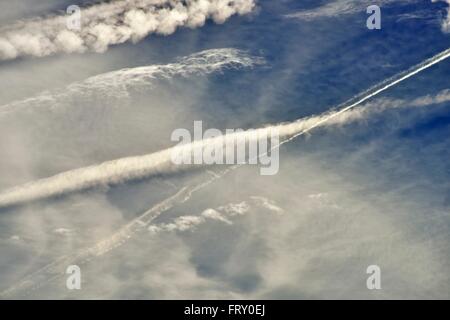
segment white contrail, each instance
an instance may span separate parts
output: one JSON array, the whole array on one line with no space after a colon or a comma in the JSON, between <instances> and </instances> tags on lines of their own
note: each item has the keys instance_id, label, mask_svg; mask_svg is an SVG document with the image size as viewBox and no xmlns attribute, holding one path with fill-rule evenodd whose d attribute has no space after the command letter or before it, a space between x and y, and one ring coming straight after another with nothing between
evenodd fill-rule
<instances>
[{"instance_id":1,"label":"white contrail","mask_svg":"<svg viewBox=\"0 0 450 320\"><path fill-rule=\"evenodd\" d=\"M0 298L5 298L16 297L16 295L21 293L25 295L65 275L66 266L75 264L81 266L95 258L101 256L122 245L134 236L138 232L150 230L149 227L153 221L163 213L169 210L178 204L188 201L194 193L208 186L216 180L221 178L223 175L211 175L211 178L207 179L201 183L181 188L174 194L158 203L114 232L112 235L100 241L89 247L69 255L62 256L40 269L34 272L23 279L17 284L0 293Z\"/></svg>"},{"instance_id":2,"label":"white contrail","mask_svg":"<svg viewBox=\"0 0 450 320\"><path fill-rule=\"evenodd\" d=\"M322 116L320 120L310 127L295 134L287 140L283 141L280 145L288 142L335 118L360 105L375 96L402 82L415 75L450 57L450 48L446 50L403 72L395 76L390 78L375 86L355 98L356 101L349 104L346 104L342 107L338 107L337 110L329 112L329 113Z\"/></svg>"},{"instance_id":3,"label":"white contrail","mask_svg":"<svg viewBox=\"0 0 450 320\"><path fill-rule=\"evenodd\" d=\"M17 284L0 293L0 298L7 298L14 297L21 293L25 295L64 275L66 267L74 264L81 266L96 257L100 256L121 245L131 238L133 234L145 228L162 213L170 209L176 204L182 203L190 198L191 194L199 187L203 186L204 184L198 186L181 188L177 193L157 204L119 229L110 236L85 249L69 255L62 256L51 263L27 276Z\"/></svg>"},{"instance_id":4,"label":"white contrail","mask_svg":"<svg viewBox=\"0 0 450 320\"><path fill-rule=\"evenodd\" d=\"M35 56L39 57L51 55L57 53L79 53L87 51L102 52L106 51L110 45L118 44L130 41L136 42L151 34L169 35L173 33L180 27L194 28L203 26L209 18L216 23L223 23L230 17L234 15L244 15L250 13L255 6L255 0L118 0L94 5L82 9L80 13L80 28L68 28L68 16L62 15L22 22L0 29L0 60L14 59L21 56Z\"/></svg>"},{"instance_id":5,"label":"white contrail","mask_svg":"<svg viewBox=\"0 0 450 320\"><path fill-rule=\"evenodd\" d=\"M87 262L96 257L104 254L123 244L135 234L140 231L147 230L152 221L164 212L170 209L177 204L185 202L190 199L193 193L203 189L233 170L239 167L239 165L227 169L218 174L212 173L210 178L197 185L180 189L177 193L156 205L121 228L111 236L99 242L93 246L72 255L64 256L32 274L28 276L18 284L1 293L0 296L4 298L13 297L18 293L23 292L30 292L64 275L64 268L73 263L80 265ZM359 118L364 112L356 114L349 114L349 111L374 96L443 60L449 57L450 53L449 49L418 65L406 72L382 82L382 84L366 91L363 95L359 95L355 102L348 103L340 110L304 120L300 120L293 123L284 125L293 130L298 124L302 123L300 127L305 126L305 128L282 142L277 147L292 140L293 139L308 132L324 123L333 121L335 124L344 123L355 117ZM445 90L434 98L428 97L420 98L416 99L412 102L412 106L418 107L434 103L439 103L450 101L450 92ZM407 106L411 106L411 103L403 103L396 100L395 107ZM385 110L387 106L383 105L380 110ZM377 105L373 105L366 108L371 108ZM342 116L341 122L339 117Z\"/></svg>"},{"instance_id":6,"label":"white contrail","mask_svg":"<svg viewBox=\"0 0 450 320\"><path fill-rule=\"evenodd\" d=\"M176 218L173 222L168 224L154 225L151 224L156 218L176 205L188 201L194 192L204 188L220 177L215 175L209 179L198 185L182 188L172 196L155 205L138 217L134 219L122 227L110 236L85 249L70 255L62 256L51 263L27 276L17 284L0 293L0 298L6 298L17 297L18 294L25 296L45 285L60 278L65 275L65 269L70 265L76 265L81 266L95 258L101 256L122 245L134 236L137 232L147 231L153 233L157 233L163 231L185 231L209 220L216 220L231 224L230 218L247 213L249 207L247 203L231 204L219 207L215 210L210 209L205 211L199 216L185 216ZM250 198L252 202L276 214L280 214L284 211L266 198L254 196Z\"/></svg>"},{"instance_id":7,"label":"white contrail","mask_svg":"<svg viewBox=\"0 0 450 320\"><path fill-rule=\"evenodd\" d=\"M354 119L348 112L375 96L430 67L450 57L450 48L441 53L412 68L407 71L385 81L369 90L355 101L339 109L317 116L258 129L235 133L224 136L196 141L185 145L179 145L147 155L131 157L105 162L101 164L73 170L7 190L0 194L0 207L5 207L66 194L99 186L108 186L136 179L140 179L159 174L167 174L194 167L189 165L176 165L172 160L174 154L191 154L196 150L215 145L223 146L227 141L248 140L270 136L271 132L277 132L282 142L273 149L298 137L322 125L344 123ZM380 110L385 109L384 105Z\"/></svg>"}]
</instances>

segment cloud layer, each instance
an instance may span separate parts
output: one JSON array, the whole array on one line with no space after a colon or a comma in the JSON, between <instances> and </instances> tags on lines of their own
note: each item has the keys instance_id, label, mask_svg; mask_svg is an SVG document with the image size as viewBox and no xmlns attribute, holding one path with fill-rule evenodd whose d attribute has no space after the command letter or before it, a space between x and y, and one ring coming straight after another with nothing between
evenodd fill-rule
<instances>
[{"instance_id":1,"label":"cloud layer","mask_svg":"<svg viewBox=\"0 0 450 320\"><path fill-rule=\"evenodd\" d=\"M142 181L130 181L104 192L104 188L14 208L0 209L0 291L8 289L4 298L73 299L317 299L444 298L449 296L449 222L448 164L450 136L447 113L449 94L444 63L395 88L382 97L341 113L319 114L332 105L365 89L368 83L374 83L430 55L444 45L434 6L425 4L392 10L422 15L421 7L431 16L396 29L392 21L384 21L390 31L382 44L360 36L365 31L347 25L360 22L365 9L341 19L319 19L320 28L309 28L310 22L271 19L304 6L293 1L262 1L260 14L249 22L238 18L231 25L204 29L199 33L186 32L157 41L153 37L138 46L117 47L106 55L61 55L47 59L27 59L18 63L3 63L5 102L29 96L44 89L52 90L46 97L10 105L0 117L0 147L5 155L0 161L0 191L77 168L134 155L144 155L170 147L169 135L174 128L191 128L192 121L202 119L208 128L256 127L311 116L306 127L319 124L318 130L280 150L281 162L279 175L261 177L254 166L243 166L222 177L221 167L161 176ZM243 73L227 69L233 62L216 69L220 74L203 76L201 59L196 59L197 68L178 62L158 66L157 71L146 65L141 73L130 68L55 92L52 88L107 71L150 63L167 63L171 57L201 50L206 47L242 47L267 55L271 67ZM69 291L65 286L65 268L74 263L82 268L82 290ZM382 290L366 290L366 267L375 263L382 268ZM43 84L26 90L27 80ZM18 94L11 94L15 72ZM412 41L420 25L421 41ZM298 27L295 32L286 32L286 24ZM198 184L213 177L218 179L212 184ZM445 14L444 2L437 6Z\"/></svg>"}]
</instances>

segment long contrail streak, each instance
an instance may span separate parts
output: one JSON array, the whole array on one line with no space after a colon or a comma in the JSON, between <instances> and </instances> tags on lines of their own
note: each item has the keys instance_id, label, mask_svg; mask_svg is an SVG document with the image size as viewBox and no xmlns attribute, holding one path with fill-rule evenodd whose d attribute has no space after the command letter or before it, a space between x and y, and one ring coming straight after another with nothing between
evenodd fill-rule
<instances>
[{"instance_id":1,"label":"long contrail streak","mask_svg":"<svg viewBox=\"0 0 450 320\"><path fill-rule=\"evenodd\" d=\"M450 57L450 48L446 50L403 72L395 76L388 79L366 91L365 94L359 95L360 98L356 97L357 101L348 105L346 104L341 108L325 117L314 125L294 135L290 138L280 143L281 145L290 141L308 132L326 122L360 105L375 96L376 96L392 87L425 70L445 60Z\"/></svg>"},{"instance_id":2,"label":"long contrail streak","mask_svg":"<svg viewBox=\"0 0 450 320\"><path fill-rule=\"evenodd\" d=\"M386 80L353 99L342 107L336 108L321 115L244 132L237 132L220 137L201 140L184 145L180 145L146 155L123 158L102 163L61 173L51 177L35 181L7 190L0 194L0 208L21 204L31 201L40 200L93 188L104 185L113 185L137 179L147 178L159 174L167 174L193 168L189 165L177 165L172 160L174 154L192 153L192 151L208 146L223 145L228 141L234 142L238 139L244 138L248 141L263 136L267 137L274 129L279 135L281 140L280 144L272 146L272 150L318 127L328 123L388 89L446 59L450 56L450 48L441 53L413 67L406 71ZM266 154L259 154L260 157Z\"/></svg>"},{"instance_id":3,"label":"long contrail streak","mask_svg":"<svg viewBox=\"0 0 450 320\"><path fill-rule=\"evenodd\" d=\"M212 174L210 178L200 184L190 187L183 188L171 197L154 206L149 210L120 229L110 237L76 254L62 257L54 262L24 279L23 281L0 294L1 297L10 297L19 292L26 291L28 292L45 284L54 279L61 277L64 273L64 268L69 264L76 262L84 263L113 249L121 245L139 231L146 230L154 219L177 204L185 202L196 192L204 188L216 180L221 178L233 170L240 167L242 165L235 165L218 174ZM439 54L413 67L406 71L386 80L354 98L337 110L329 112L317 117L310 118L310 125L295 133L272 148L277 148L284 144L289 142L298 137L307 133L321 125L359 106L366 101L413 76L450 57L450 48ZM290 128L295 124L301 121L305 122L305 120L298 120L291 123L280 125L278 127L282 126Z\"/></svg>"}]
</instances>

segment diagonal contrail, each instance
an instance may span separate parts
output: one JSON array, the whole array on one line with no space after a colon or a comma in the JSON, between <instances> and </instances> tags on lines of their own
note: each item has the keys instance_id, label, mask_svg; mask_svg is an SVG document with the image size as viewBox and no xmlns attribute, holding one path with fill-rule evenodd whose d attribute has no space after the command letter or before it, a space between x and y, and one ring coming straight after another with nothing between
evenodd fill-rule
<instances>
[{"instance_id":1,"label":"diagonal contrail","mask_svg":"<svg viewBox=\"0 0 450 320\"><path fill-rule=\"evenodd\" d=\"M183 203L189 200L193 193L205 187L221 177L222 176L216 175L200 184L181 188L173 195L158 203L138 217L132 220L108 237L96 243L92 246L70 255L62 256L51 263L27 276L17 284L0 293L0 298L9 298L14 297L20 294L26 295L39 288L65 275L65 269L70 265L76 265L81 266L95 258L101 256L122 245L137 233L143 230L147 230L147 227L158 217L178 204Z\"/></svg>"},{"instance_id":2,"label":"diagonal contrail","mask_svg":"<svg viewBox=\"0 0 450 320\"><path fill-rule=\"evenodd\" d=\"M172 160L174 154L192 153L193 150L197 150L205 147L218 145L223 147L224 142L230 141L234 142L238 139L245 139L249 141L263 136L267 137L273 130L278 133L282 141L278 145L272 146L272 150L298 137L307 133L317 127L327 124L332 120L346 113L370 99L413 76L450 57L450 48L439 54L385 81L354 98L348 103L324 114L317 116L243 132L237 132L223 136L196 141L185 145L180 145L146 155L122 158L87 167L67 171L51 177L31 182L5 191L0 194L0 208L53 197L106 185L112 185L149 177L160 174L166 174L190 169L197 166L177 165ZM266 154L259 154L258 157L264 156Z\"/></svg>"},{"instance_id":3,"label":"diagonal contrail","mask_svg":"<svg viewBox=\"0 0 450 320\"><path fill-rule=\"evenodd\" d=\"M23 281L0 294L0 297L12 297L16 294L24 291L29 292L47 283L64 275L64 268L71 264L77 263L82 264L115 248L123 244L135 234L141 230L146 230L149 224L157 217L166 211L178 204L187 201L193 193L203 189L210 184L226 175L228 173L240 167L242 165L236 165L226 169L220 173L211 174L212 177L197 185L183 188L174 195L156 205L137 218L133 220L120 229L110 237L101 241L89 248L81 251L73 255L62 257L42 269L27 277ZM288 128L288 132L292 130L291 136L272 148L272 150L301 136L343 114L359 106L363 103L375 96L442 61L450 57L450 48L431 58L373 87L332 111L316 117L298 120L294 122L280 125L274 127ZM301 123L301 131L294 125Z\"/></svg>"},{"instance_id":4,"label":"diagonal contrail","mask_svg":"<svg viewBox=\"0 0 450 320\"><path fill-rule=\"evenodd\" d=\"M186 77L197 75L205 75L230 69L251 68L256 66L265 64L265 60L258 56L254 56L245 51L233 48L218 48L204 50L182 57L171 63L159 65L147 65L136 67L121 69L104 73L90 77L80 82L76 82L69 85L62 89L51 91L45 91L35 96L21 100L8 103L0 106L0 117L25 109L53 106L63 106L65 101L71 101L76 97L80 96L87 99L91 96L105 96L115 98L125 98L129 97L129 88L133 89L143 87L148 88L152 88L157 80L170 79L177 77Z\"/></svg>"},{"instance_id":5,"label":"diagonal contrail","mask_svg":"<svg viewBox=\"0 0 450 320\"><path fill-rule=\"evenodd\" d=\"M377 95L425 70L445 60L450 57L450 48L430 58L419 64L414 66L406 71L399 74L386 80L354 98L355 102L349 104L347 103L340 108L338 106L337 111L331 111L328 115L324 115L322 119L312 126L294 135L280 144L281 145L290 141L302 135L340 115L358 106Z\"/></svg>"}]
</instances>

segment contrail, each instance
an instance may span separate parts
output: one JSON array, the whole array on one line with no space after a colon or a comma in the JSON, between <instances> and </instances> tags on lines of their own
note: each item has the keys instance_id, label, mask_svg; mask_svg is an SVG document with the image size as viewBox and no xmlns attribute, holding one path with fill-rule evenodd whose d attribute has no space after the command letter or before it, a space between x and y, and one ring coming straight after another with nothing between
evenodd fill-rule
<instances>
[{"instance_id":1,"label":"contrail","mask_svg":"<svg viewBox=\"0 0 450 320\"><path fill-rule=\"evenodd\" d=\"M194 218L194 223L186 226L187 219L194 217L192 216L186 216L177 218L173 223L168 225L152 226L151 223L163 213L169 210L178 204L183 203L189 200L193 193L206 187L222 176L220 175L212 174L210 178L199 184L182 188L173 195L157 204L148 210L122 227L110 236L85 249L70 255L62 256L51 263L27 276L17 284L0 293L0 298L7 298L16 297L18 293L25 296L45 285L60 278L65 275L65 269L70 265L74 265L82 266L97 257L101 256L122 245L139 232L147 231L153 233L168 230L185 230L195 226L196 222L204 223L207 219L218 220L228 223L227 218L236 215L245 213L232 213L226 212L221 214L214 210L203 212L200 220ZM252 201L278 214L284 210L274 205L263 198L251 197Z\"/></svg>"},{"instance_id":2,"label":"contrail","mask_svg":"<svg viewBox=\"0 0 450 320\"><path fill-rule=\"evenodd\" d=\"M13 297L20 293L26 294L33 291L46 284L63 276L67 266L75 264L81 266L94 258L102 255L120 246L133 236L137 232L147 226L162 213L170 209L176 204L182 203L190 198L191 194L199 187L203 186L203 184L197 186L181 188L177 193L157 204L145 212L122 227L110 236L85 249L70 255L63 256L51 263L29 275L23 279L17 284L0 293L0 297L5 298Z\"/></svg>"},{"instance_id":3,"label":"contrail","mask_svg":"<svg viewBox=\"0 0 450 320\"><path fill-rule=\"evenodd\" d=\"M425 70L445 60L450 57L450 48L430 58L419 64L412 67L406 71L401 73L386 80L354 98L355 102L349 104L345 103L343 107L336 107L337 111L332 111L327 115L322 116L322 119L310 127L297 133L287 140L282 142L281 144L289 142L297 137L306 133L328 121L329 121L358 106L375 96L376 96L392 87Z\"/></svg>"},{"instance_id":4,"label":"contrail","mask_svg":"<svg viewBox=\"0 0 450 320\"><path fill-rule=\"evenodd\" d=\"M103 52L107 50L110 45L120 44L129 41L136 42L141 40L150 34L169 35L173 33L180 27L194 28L203 26L209 18L216 23L221 24L234 15L244 15L249 13L255 8L255 0L119 0L85 7L79 12L79 19L75 27L68 27L68 22L78 18L74 16L61 15L25 21L0 29L0 60L8 60L23 56L30 56L41 57L59 53L80 53L88 51Z\"/></svg>"},{"instance_id":5,"label":"contrail","mask_svg":"<svg viewBox=\"0 0 450 320\"><path fill-rule=\"evenodd\" d=\"M237 165L226 169L220 173L212 173L210 178L197 185L181 188L177 193L156 205L137 218L134 219L109 237L99 242L93 246L72 255L64 256L27 277L18 284L1 293L0 296L5 298L12 297L21 292L30 292L64 275L64 268L73 263L80 265L106 253L123 244L139 231L147 230L152 221L164 212L178 204L185 202L190 199L193 193L203 189L233 170L241 166ZM447 50L429 59L405 72L393 77L372 88L346 103L341 109L315 117L299 120L289 124L280 125L290 127L287 131L296 129L296 124L303 123L300 127L305 126L303 129L294 134L288 139L281 142L276 148L316 128L322 124L333 120L339 123L337 119L339 115L342 115L366 101L395 85L432 66L446 59L450 56L450 49ZM435 99L416 99L413 104L416 106L422 106L428 103L438 103L450 100L449 90L445 90L443 94L438 95Z\"/></svg>"},{"instance_id":6,"label":"contrail","mask_svg":"<svg viewBox=\"0 0 450 320\"><path fill-rule=\"evenodd\" d=\"M0 194L0 208L53 197L96 187L113 185L133 180L146 178L160 174L168 174L192 168L192 165L176 165L172 160L174 154L193 153L197 150L217 145L222 146L230 141L234 142L240 139L250 140L270 136L271 132L277 132L282 141L271 149L276 148L320 126L342 122L349 121L348 112L366 101L413 76L450 57L450 48L443 52L385 81L353 99L353 101L325 114L295 121L242 132L237 132L220 137L201 140L184 145L179 145L147 155L123 158L87 167L64 172L54 176L36 181L7 190ZM335 120L344 115L340 121Z\"/></svg>"}]
</instances>

